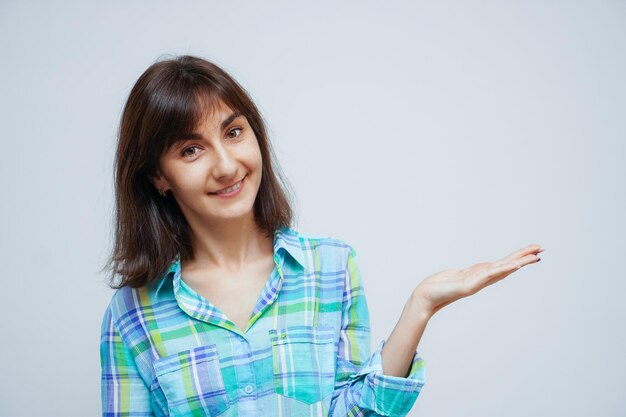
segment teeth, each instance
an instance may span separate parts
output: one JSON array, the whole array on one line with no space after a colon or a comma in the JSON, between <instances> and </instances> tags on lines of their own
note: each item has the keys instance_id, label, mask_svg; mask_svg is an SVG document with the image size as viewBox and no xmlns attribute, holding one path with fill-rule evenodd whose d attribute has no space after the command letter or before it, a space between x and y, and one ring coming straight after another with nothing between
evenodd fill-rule
<instances>
[{"instance_id":1,"label":"teeth","mask_svg":"<svg viewBox=\"0 0 626 417\"><path fill-rule=\"evenodd\" d=\"M215 194L219 194L228 193L237 190L241 185L241 181L239 182L233 186L224 190L216 192Z\"/></svg>"}]
</instances>

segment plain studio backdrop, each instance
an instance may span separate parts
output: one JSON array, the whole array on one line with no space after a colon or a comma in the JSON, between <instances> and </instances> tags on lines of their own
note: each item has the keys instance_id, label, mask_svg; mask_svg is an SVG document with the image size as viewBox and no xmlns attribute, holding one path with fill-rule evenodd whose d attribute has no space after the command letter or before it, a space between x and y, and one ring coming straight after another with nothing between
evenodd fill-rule
<instances>
[{"instance_id":1,"label":"plain studio backdrop","mask_svg":"<svg viewBox=\"0 0 626 417\"><path fill-rule=\"evenodd\" d=\"M113 159L121 110L135 80L153 62L166 55L193 54L213 61L232 74L250 93L265 117L280 164L295 192L299 232L341 238L356 248L371 315L372 348L392 331L408 295L422 279L438 271L497 259L534 242L546 247L540 261L477 293L447 306L432 318L418 348L426 363L426 383L409 416L420 417L623 416L626 412L625 194L626 160L626 5L625 1L455 1L423 2L317 1L313 2L241 1L28 2L0 1L0 112L2 135L0 232L2 260L0 416L91 416L100 414L99 338L102 315L112 295L99 271L111 248L113 209Z\"/></svg>"}]
</instances>

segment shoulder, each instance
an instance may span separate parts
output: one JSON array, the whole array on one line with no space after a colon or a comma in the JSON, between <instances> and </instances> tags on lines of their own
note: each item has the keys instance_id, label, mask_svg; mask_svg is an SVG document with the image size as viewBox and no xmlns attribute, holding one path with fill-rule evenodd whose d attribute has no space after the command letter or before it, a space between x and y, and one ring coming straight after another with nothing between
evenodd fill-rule
<instances>
[{"instance_id":1,"label":"shoulder","mask_svg":"<svg viewBox=\"0 0 626 417\"><path fill-rule=\"evenodd\" d=\"M126 286L115 290L112 296L105 312L105 317L109 317L109 319L116 323L122 320L129 318L129 316L136 316L138 311L144 310L147 298L146 295L146 287L134 288Z\"/></svg>"},{"instance_id":2,"label":"shoulder","mask_svg":"<svg viewBox=\"0 0 626 417\"><path fill-rule=\"evenodd\" d=\"M328 235L314 234L306 232L301 232L289 229L292 236L297 237L304 252L311 256L328 261L335 261L344 267L350 255L354 253L353 246L345 240L335 235Z\"/></svg>"},{"instance_id":3,"label":"shoulder","mask_svg":"<svg viewBox=\"0 0 626 417\"><path fill-rule=\"evenodd\" d=\"M352 248L350 244L344 240L340 238L335 236L323 235L316 235L308 233L299 233L298 231L298 236L303 244L307 247L318 249L334 250L345 251L350 251Z\"/></svg>"}]
</instances>

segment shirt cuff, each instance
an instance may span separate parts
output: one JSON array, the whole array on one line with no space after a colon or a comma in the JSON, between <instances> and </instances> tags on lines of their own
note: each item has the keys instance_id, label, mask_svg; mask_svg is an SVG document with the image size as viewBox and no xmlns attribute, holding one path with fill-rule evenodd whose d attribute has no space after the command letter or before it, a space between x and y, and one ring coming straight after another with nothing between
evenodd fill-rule
<instances>
[{"instance_id":1,"label":"shirt cuff","mask_svg":"<svg viewBox=\"0 0 626 417\"><path fill-rule=\"evenodd\" d=\"M370 358L352 378L358 378L365 374L362 393L359 403L360 407L371 410L383 416L405 416L409 412L416 400L425 382L425 362L416 351L413 357L408 377L401 377L383 374L382 361L382 349L387 339L383 338Z\"/></svg>"}]
</instances>

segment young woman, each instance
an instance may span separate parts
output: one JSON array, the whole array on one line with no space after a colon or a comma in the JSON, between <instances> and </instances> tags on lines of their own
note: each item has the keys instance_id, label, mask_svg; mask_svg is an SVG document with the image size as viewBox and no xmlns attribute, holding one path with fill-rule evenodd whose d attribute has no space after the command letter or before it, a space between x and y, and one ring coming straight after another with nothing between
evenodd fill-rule
<instances>
[{"instance_id":1,"label":"young woman","mask_svg":"<svg viewBox=\"0 0 626 417\"><path fill-rule=\"evenodd\" d=\"M244 89L217 65L191 55L154 63L137 79L122 114L115 165L116 218L115 243L109 264L114 292L103 318L100 349L102 372L102 416L286 416L407 415L424 383L424 362L415 349L430 318L441 308L503 278L523 266L539 261L540 245L533 244L494 262L482 262L461 270L447 269L424 279L409 296L393 332L371 353L368 309L355 250L339 238L306 236L292 229L292 210L260 113Z\"/></svg>"}]
</instances>

